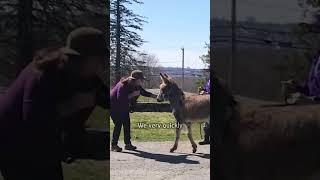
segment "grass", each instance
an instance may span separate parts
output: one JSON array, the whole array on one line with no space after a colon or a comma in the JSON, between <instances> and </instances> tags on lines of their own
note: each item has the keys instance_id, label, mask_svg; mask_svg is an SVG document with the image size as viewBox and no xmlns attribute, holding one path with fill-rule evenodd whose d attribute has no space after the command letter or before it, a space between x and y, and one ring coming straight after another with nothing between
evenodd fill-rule
<instances>
[{"instance_id":1,"label":"grass","mask_svg":"<svg viewBox=\"0 0 320 180\"><path fill-rule=\"evenodd\" d=\"M87 122L86 126L92 128L100 128L109 130L109 122L108 124L109 117L109 112L97 106L89 118L89 120Z\"/></svg>"},{"instance_id":2,"label":"grass","mask_svg":"<svg viewBox=\"0 0 320 180\"><path fill-rule=\"evenodd\" d=\"M109 172L109 161L104 161L84 160L80 160L73 163L69 164L67 164L63 163L64 179L67 180L103 180L110 179Z\"/></svg>"},{"instance_id":3,"label":"grass","mask_svg":"<svg viewBox=\"0 0 320 180\"><path fill-rule=\"evenodd\" d=\"M139 102L157 102L157 100L153 98L146 97L142 96L138 96L140 97L136 100Z\"/></svg>"},{"instance_id":4,"label":"grass","mask_svg":"<svg viewBox=\"0 0 320 180\"><path fill-rule=\"evenodd\" d=\"M133 141L173 141L175 138L175 119L171 112L136 112L130 113L131 125L131 137ZM192 127L192 131L194 140L196 141L201 139L200 130L199 124L194 124ZM146 102L144 103L153 102L157 102L156 99L141 96L138 98L138 102ZM187 130L185 126L181 133L181 140L188 140L187 135ZM114 125L110 117L110 138L112 136ZM123 126L122 128L119 141L123 141ZM147 125L144 129L143 125ZM205 133L201 130L203 135ZM163 103L168 103L167 101Z\"/></svg>"},{"instance_id":5,"label":"grass","mask_svg":"<svg viewBox=\"0 0 320 180\"><path fill-rule=\"evenodd\" d=\"M110 161L105 161L85 160L77 160L71 164L67 164L63 163L63 168L65 180L105 180L110 179L109 162ZM87 127L94 128L98 128L105 129L109 130L109 122L108 124L109 116L108 111L106 111L99 107L97 107L91 115L86 125Z\"/></svg>"},{"instance_id":6,"label":"grass","mask_svg":"<svg viewBox=\"0 0 320 180\"><path fill-rule=\"evenodd\" d=\"M175 138L175 120L172 113L160 112L136 112L130 114L131 124L131 137L133 141L173 141ZM201 139L200 133L199 124L193 124L192 129L193 137L196 141ZM187 129L183 128L181 135L181 140L188 140L187 135ZM110 122L110 132L112 135L114 125L111 119ZM123 127L122 130L119 141L123 141ZM144 128L141 126L145 124L147 127ZM203 135L203 130L201 130ZM170 127L171 124L171 129Z\"/></svg>"}]
</instances>

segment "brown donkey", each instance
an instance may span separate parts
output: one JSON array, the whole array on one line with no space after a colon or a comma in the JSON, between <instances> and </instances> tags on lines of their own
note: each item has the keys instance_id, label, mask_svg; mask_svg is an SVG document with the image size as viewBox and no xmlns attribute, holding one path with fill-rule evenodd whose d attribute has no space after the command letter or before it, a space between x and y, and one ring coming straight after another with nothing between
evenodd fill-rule
<instances>
[{"instance_id":1,"label":"brown donkey","mask_svg":"<svg viewBox=\"0 0 320 180\"><path fill-rule=\"evenodd\" d=\"M240 99L234 98L229 90L218 78L212 77L214 90L213 99L214 101L212 109L214 115L215 123L213 132L214 138L214 179L233 180L308 180L312 176L320 172L320 105L270 106L253 105Z\"/></svg>"},{"instance_id":2,"label":"brown donkey","mask_svg":"<svg viewBox=\"0 0 320 180\"><path fill-rule=\"evenodd\" d=\"M160 86L160 92L157 98L158 102L164 101L164 96L168 99L170 103L172 108L172 112L176 120L176 123L179 124L176 129L176 137L175 142L173 146L170 150L170 152L174 152L177 149L181 131L181 126L179 125L186 124L188 132L188 137L192 145L194 154L197 150L197 146L193 139L191 127L192 123L199 122L209 122L210 116L210 95L198 95L186 96L173 79L166 74L159 73L162 80L162 84Z\"/></svg>"}]
</instances>

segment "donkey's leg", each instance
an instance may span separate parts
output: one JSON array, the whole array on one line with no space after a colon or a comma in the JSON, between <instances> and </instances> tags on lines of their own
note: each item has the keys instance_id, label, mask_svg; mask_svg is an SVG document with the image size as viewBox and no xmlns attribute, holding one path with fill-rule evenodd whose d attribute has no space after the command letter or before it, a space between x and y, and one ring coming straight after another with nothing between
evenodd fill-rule
<instances>
[{"instance_id":1,"label":"donkey's leg","mask_svg":"<svg viewBox=\"0 0 320 180\"><path fill-rule=\"evenodd\" d=\"M187 134L190 141L192 145L193 149L193 153L195 153L197 150L197 146L193 139L192 134L191 123L187 123L188 134Z\"/></svg>"},{"instance_id":2,"label":"donkey's leg","mask_svg":"<svg viewBox=\"0 0 320 180\"><path fill-rule=\"evenodd\" d=\"M170 152L174 152L177 148L178 146L178 142L180 138L181 130L181 128L180 123L176 128L176 137L175 142L173 146L170 150Z\"/></svg>"}]
</instances>

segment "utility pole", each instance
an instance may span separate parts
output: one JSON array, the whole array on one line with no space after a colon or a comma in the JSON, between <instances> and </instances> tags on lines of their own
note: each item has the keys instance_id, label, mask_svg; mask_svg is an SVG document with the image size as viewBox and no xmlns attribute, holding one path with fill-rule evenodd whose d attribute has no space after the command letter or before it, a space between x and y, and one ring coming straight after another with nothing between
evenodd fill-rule
<instances>
[{"instance_id":1,"label":"utility pole","mask_svg":"<svg viewBox=\"0 0 320 180\"><path fill-rule=\"evenodd\" d=\"M181 88L183 91L184 79L184 47L181 48L182 52L182 81Z\"/></svg>"},{"instance_id":2,"label":"utility pole","mask_svg":"<svg viewBox=\"0 0 320 180\"><path fill-rule=\"evenodd\" d=\"M234 86L233 82L235 81L235 73L236 55L236 0L232 0L231 18L232 28L232 37L231 50L232 48L231 57L229 71L229 87L232 89L234 89L233 84Z\"/></svg>"}]
</instances>

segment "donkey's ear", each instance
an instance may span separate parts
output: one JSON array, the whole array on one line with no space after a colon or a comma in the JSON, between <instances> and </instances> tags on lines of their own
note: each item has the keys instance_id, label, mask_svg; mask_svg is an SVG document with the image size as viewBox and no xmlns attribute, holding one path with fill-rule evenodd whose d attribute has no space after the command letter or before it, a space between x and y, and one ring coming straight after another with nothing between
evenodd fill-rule
<instances>
[{"instance_id":1,"label":"donkey's ear","mask_svg":"<svg viewBox=\"0 0 320 180\"><path fill-rule=\"evenodd\" d=\"M163 82L166 83L168 82L167 76L166 78L165 75L161 73L160 72L160 76Z\"/></svg>"},{"instance_id":2,"label":"donkey's ear","mask_svg":"<svg viewBox=\"0 0 320 180\"><path fill-rule=\"evenodd\" d=\"M166 78L164 76L160 71L160 75L161 79Z\"/></svg>"},{"instance_id":3,"label":"donkey's ear","mask_svg":"<svg viewBox=\"0 0 320 180\"><path fill-rule=\"evenodd\" d=\"M169 75L165 73L164 76L168 79L172 79Z\"/></svg>"}]
</instances>

